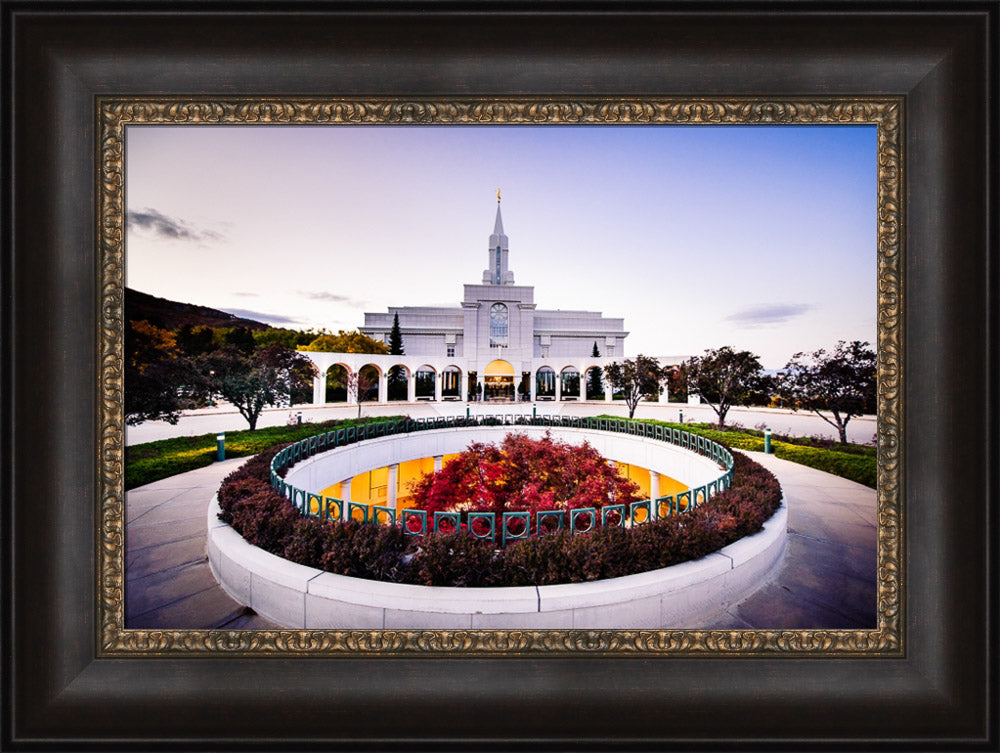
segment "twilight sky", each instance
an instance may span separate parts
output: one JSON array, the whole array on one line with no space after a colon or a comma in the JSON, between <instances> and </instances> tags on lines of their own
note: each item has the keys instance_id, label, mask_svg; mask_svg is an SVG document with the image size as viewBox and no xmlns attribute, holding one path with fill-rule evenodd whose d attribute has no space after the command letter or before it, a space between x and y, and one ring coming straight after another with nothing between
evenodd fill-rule
<instances>
[{"instance_id":1,"label":"twilight sky","mask_svg":"<svg viewBox=\"0 0 1000 753\"><path fill-rule=\"evenodd\" d=\"M365 311L385 311L389 305L459 305L463 283L480 283L496 210L496 189L502 188L502 210L516 284L535 286L535 301L541 309L589 309L625 319L627 355L694 355L723 344L756 352L766 368L780 368L794 352L833 346L838 339L876 341L876 135L874 126L152 126L128 126L126 138L126 285L160 297L214 307L279 326L298 328L357 329Z\"/></svg>"}]
</instances>

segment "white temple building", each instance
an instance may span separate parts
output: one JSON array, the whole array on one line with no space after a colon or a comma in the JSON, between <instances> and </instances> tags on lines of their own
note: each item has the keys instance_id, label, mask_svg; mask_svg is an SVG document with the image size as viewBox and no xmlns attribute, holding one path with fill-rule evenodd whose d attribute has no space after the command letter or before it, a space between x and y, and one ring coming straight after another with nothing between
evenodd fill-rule
<instances>
[{"instance_id":1,"label":"white temple building","mask_svg":"<svg viewBox=\"0 0 1000 753\"><path fill-rule=\"evenodd\" d=\"M461 305L452 307L390 307L386 313L366 313L361 332L388 345L394 319L398 315L404 355L345 354L304 352L320 370L314 386L314 403L332 402L325 376L328 369L339 365L348 374L367 369L361 387L342 396L352 403L362 391L362 400L485 400L492 401L613 399L608 389L594 395L595 380L588 373L623 357L626 332L622 318L607 318L600 312L580 310L550 310L536 308L533 285L515 285L507 236L504 231L498 191L498 204L481 284L465 284ZM601 356L592 356L595 343Z\"/></svg>"}]
</instances>

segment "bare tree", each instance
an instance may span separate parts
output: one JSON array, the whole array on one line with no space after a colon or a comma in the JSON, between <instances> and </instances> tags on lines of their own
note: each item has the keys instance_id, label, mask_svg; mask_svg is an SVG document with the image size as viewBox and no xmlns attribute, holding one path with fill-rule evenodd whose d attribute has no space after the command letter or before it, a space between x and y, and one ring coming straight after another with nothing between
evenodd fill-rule
<instances>
[{"instance_id":1,"label":"bare tree","mask_svg":"<svg viewBox=\"0 0 1000 753\"><path fill-rule=\"evenodd\" d=\"M351 371L347 370L345 379L347 391L348 400L353 399L358 403L358 418L361 418L362 402L362 398L368 396L372 391L378 389L377 378L373 379L369 374L364 373L363 368L356 371Z\"/></svg>"}]
</instances>

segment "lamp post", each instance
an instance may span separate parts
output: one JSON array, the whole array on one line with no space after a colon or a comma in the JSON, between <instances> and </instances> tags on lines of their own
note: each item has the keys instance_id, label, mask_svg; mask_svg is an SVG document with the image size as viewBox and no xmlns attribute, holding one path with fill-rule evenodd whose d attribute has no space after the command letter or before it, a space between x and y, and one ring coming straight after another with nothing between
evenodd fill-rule
<instances>
[{"instance_id":1,"label":"lamp post","mask_svg":"<svg viewBox=\"0 0 1000 753\"><path fill-rule=\"evenodd\" d=\"M225 460L225 433L218 433L216 439L217 437L217 460L221 461Z\"/></svg>"}]
</instances>

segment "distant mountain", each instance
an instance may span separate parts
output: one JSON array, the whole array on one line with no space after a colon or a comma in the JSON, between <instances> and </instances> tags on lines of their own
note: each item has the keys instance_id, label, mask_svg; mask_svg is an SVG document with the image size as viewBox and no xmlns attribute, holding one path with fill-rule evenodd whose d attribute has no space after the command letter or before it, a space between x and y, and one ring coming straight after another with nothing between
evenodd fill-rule
<instances>
[{"instance_id":1,"label":"distant mountain","mask_svg":"<svg viewBox=\"0 0 1000 753\"><path fill-rule=\"evenodd\" d=\"M155 325L170 330L178 329L186 324L194 326L223 327L246 327L253 330L269 329L269 325L254 320L243 318L209 307L177 302L157 297L125 287L125 321L135 321L146 320Z\"/></svg>"}]
</instances>

